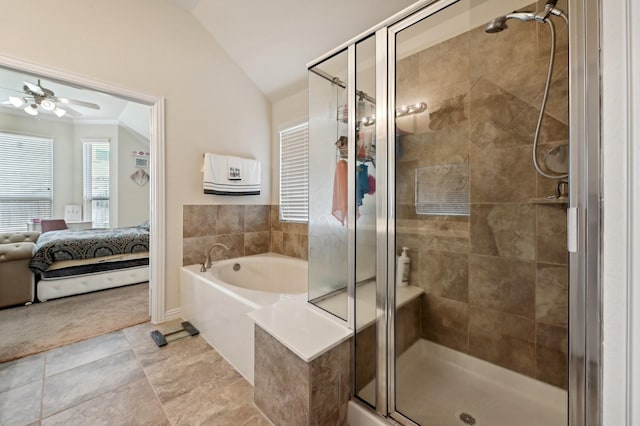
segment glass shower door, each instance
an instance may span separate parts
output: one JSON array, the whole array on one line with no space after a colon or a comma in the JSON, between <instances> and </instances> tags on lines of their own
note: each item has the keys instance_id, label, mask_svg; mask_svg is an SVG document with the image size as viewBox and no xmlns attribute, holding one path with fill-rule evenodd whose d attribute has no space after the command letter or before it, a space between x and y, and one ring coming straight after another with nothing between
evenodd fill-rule
<instances>
[{"instance_id":1,"label":"glass shower door","mask_svg":"<svg viewBox=\"0 0 640 426\"><path fill-rule=\"evenodd\" d=\"M308 292L309 302L346 321L348 317L348 218L349 214L348 185L348 104L347 89L349 84L348 71L348 53L344 50L327 59L309 70L309 233Z\"/></svg>"},{"instance_id":2,"label":"glass shower door","mask_svg":"<svg viewBox=\"0 0 640 426\"><path fill-rule=\"evenodd\" d=\"M536 132L550 57L549 25L537 21L525 11L541 10L544 4L527 1L461 0L443 8L440 1L389 29L391 108L396 117L390 118L390 183L394 188L395 257L407 246L411 262L406 282L402 276L403 259L396 261L395 312L391 334L393 351L389 413L400 422L409 420L422 425L567 425L568 261L566 243L567 176L550 161L568 145L568 88L566 26L562 20L552 15L557 37L554 70L540 132ZM541 176L534 166L533 151L542 168L552 179ZM535 132L540 134L537 143L533 142Z\"/></svg>"}]
</instances>

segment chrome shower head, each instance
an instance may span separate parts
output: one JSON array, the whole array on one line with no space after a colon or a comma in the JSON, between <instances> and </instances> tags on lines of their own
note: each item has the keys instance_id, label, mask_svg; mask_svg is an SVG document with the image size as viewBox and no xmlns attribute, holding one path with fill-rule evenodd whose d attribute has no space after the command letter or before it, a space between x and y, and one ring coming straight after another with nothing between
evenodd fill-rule
<instances>
[{"instance_id":1,"label":"chrome shower head","mask_svg":"<svg viewBox=\"0 0 640 426\"><path fill-rule=\"evenodd\" d=\"M497 33L502 31L508 28L506 21L507 20L506 16L503 16L496 18L491 21L486 25L485 30L486 33Z\"/></svg>"},{"instance_id":2,"label":"chrome shower head","mask_svg":"<svg viewBox=\"0 0 640 426\"><path fill-rule=\"evenodd\" d=\"M488 23L485 27L485 33L497 33L502 31L508 28L506 21L510 19L516 19L525 22L536 20L536 15L531 12L514 12L505 16L501 16L494 19Z\"/></svg>"}]
</instances>

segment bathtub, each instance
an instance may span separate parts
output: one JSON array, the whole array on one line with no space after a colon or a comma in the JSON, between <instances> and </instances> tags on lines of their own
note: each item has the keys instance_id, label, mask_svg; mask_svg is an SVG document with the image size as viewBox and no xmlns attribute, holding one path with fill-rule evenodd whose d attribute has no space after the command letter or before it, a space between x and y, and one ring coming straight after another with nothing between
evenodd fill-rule
<instances>
[{"instance_id":1,"label":"bathtub","mask_svg":"<svg viewBox=\"0 0 640 426\"><path fill-rule=\"evenodd\" d=\"M307 294L307 261L272 253L268 253L225 260L214 263L208 271L200 272L201 265L191 265L182 267L180 273L180 292L183 318L193 324L200 332L203 337L253 385L254 371L254 323L247 313L269 306L285 298L302 298L306 300Z\"/></svg>"}]
</instances>

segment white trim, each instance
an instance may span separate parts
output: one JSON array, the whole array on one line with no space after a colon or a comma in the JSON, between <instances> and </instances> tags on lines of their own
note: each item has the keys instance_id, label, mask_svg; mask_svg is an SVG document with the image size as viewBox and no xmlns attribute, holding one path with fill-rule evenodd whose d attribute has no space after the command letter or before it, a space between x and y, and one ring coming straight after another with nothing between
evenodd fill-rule
<instances>
[{"instance_id":1,"label":"white trim","mask_svg":"<svg viewBox=\"0 0 640 426\"><path fill-rule=\"evenodd\" d=\"M640 171L638 163L640 159L639 145L640 129L640 96L639 92L640 76L640 34L633 24L640 18L636 0L609 0L605 7L601 4L602 52L602 68L603 187L603 286L603 409L602 424L631 426L640 422L640 338L637 334L640 329L640 291L636 288L639 274L640 250L640 237L637 229L640 224Z\"/></svg>"},{"instance_id":2,"label":"white trim","mask_svg":"<svg viewBox=\"0 0 640 426\"><path fill-rule=\"evenodd\" d=\"M628 214L629 221L628 226L629 233L628 260L628 319L629 325L627 330L628 346L627 366L629 379L628 388L627 405L628 415L627 420L629 424L638 424L640 420L640 335L640 290L637 286L640 281L640 228L640 95L640 29L632 24L640 22L640 10L637 0L626 0L627 56L627 92L629 97L627 107L629 171Z\"/></svg>"},{"instance_id":3,"label":"white trim","mask_svg":"<svg viewBox=\"0 0 640 426\"><path fill-rule=\"evenodd\" d=\"M183 318L182 313L182 308L181 307L168 310L164 313L163 322L166 321ZM152 320L153 323L158 323L161 321L154 321Z\"/></svg>"},{"instance_id":4,"label":"white trim","mask_svg":"<svg viewBox=\"0 0 640 426\"><path fill-rule=\"evenodd\" d=\"M93 79L74 73L28 62L14 58L0 55L0 66L12 68L62 82L81 86L151 106L150 126L151 130L149 139L151 156L150 181L150 218L151 222L150 261L150 305L151 321L157 323L165 321L166 316L165 309L165 237L165 123L164 98L151 95L114 85L110 83Z\"/></svg>"},{"instance_id":5,"label":"white trim","mask_svg":"<svg viewBox=\"0 0 640 426\"><path fill-rule=\"evenodd\" d=\"M158 98L152 107L151 115L150 148L151 155L150 162L150 202L151 208L150 215L151 223L150 234L151 238L150 245L150 282L158 284L151 287L150 303L151 313L151 321L155 323L166 321L165 304L165 293L166 289L165 276L166 253L165 244L166 240L165 223L165 130L164 122L165 112L163 98Z\"/></svg>"},{"instance_id":6,"label":"white trim","mask_svg":"<svg viewBox=\"0 0 640 426\"><path fill-rule=\"evenodd\" d=\"M71 120L74 125L112 125L117 126L121 124L120 119L81 119L75 118Z\"/></svg>"}]
</instances>

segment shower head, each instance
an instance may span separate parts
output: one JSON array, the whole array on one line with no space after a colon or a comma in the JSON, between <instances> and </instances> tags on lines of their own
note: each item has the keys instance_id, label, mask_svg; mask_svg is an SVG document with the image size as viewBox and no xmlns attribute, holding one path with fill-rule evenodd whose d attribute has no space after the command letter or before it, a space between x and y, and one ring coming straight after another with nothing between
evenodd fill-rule
<instances>
[{"instance_id":1,"label":"shower head","mask_svg":"<svg viewBox=\"0 0 640 426\"><path fill-rule=\"evenodd\" d=\"M496 18L491 21L486 25L485 30L486 33L497 33L502 31L508 28L507 24L506 23L506 16L503 16Z\"/></svg>"},{"instance_id":2,"label":"shower head","mask_svg":"<svg viewBox=\"0 0 640 426\"><path fill-rule=\"evenodd\" d=\"M516 19L525 22L536 20L536 15L531 12L514 12L505 16L501 16L490 21L485 27L485 33L497 33L502 31L508 28L506 21L510 19Z\"/></svg>"}]
</instances>

